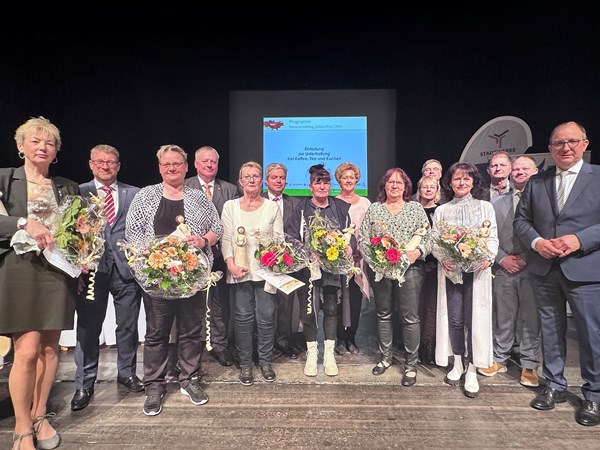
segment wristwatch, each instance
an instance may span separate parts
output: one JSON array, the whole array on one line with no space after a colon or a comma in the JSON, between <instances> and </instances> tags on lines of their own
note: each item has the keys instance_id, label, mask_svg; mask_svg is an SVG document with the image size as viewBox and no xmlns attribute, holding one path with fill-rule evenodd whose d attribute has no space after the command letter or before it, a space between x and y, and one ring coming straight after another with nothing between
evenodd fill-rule
<instances>
[{"instance_id":1,"label":"wristwatch","mask_svg":"<svg viewBox=\"0 0 600 450\"><path fill-rule=\"evenodd\" d=\"M19 230L23 230L27 224L28 220L26 217L20 217L17 222L17 227Z\"/></svg>"},{"instance_id":2,"label":"wristwatch","mask_svg":"<svg viewBox=\"0 0 600 450\"><path fill-rule=\"evenodd\" d=\"M204 236L200 236L204 241L204 248L208 247L209 245L209 240Z\"/></svg>"}]
</instances>

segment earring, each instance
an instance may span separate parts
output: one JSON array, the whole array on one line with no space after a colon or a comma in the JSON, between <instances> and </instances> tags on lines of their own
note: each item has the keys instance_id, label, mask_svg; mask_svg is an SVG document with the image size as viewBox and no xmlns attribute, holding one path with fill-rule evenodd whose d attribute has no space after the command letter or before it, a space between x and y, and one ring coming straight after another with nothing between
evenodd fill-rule
<instances>
[{"instance_id":1,"label":"earring","mask_svg":"<svg viewBox=\"0 0 600 450\"><path fill-rule=\"evenodd\" d=\"M51 163L53 164L57 164L58 162L58 157L55 157Z\"/></svg>"},{"instance_id":2,"label":"earring","mask_svg":"<svg viewBox=\"0 0 600 450\"><path fill-rule=\"evenodd\" d=\"M18 154L18 155L20 159L24 159L25 157L25 156L24 152L19 151Z\"/></svg>"}]
</instances>

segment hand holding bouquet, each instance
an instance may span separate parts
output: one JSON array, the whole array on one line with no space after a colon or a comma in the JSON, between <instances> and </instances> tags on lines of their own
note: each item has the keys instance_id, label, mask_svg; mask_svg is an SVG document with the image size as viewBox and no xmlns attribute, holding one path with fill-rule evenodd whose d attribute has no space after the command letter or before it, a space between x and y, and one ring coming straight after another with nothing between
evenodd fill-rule
<instances>
[{"instance_id":1,"label":"hand holding bouquet","mask_svg":"<svg viewBox=\"0 0 600 450\"><path fill-rule=\"evenodd\" d=\"M126 255L131 270L136 280L145 292L166 299L177 299L192 296L209 285L214 279L214 275L222 275L221 273L211 274L209 261L206 255L199 249L193 247L177 236L170 235L163 237L158 237L144 248L137 248L125 241L119 241L119 245Z\"/></svg>"},{"instance_id":2,"label":"hand holding bouquet","mask_svg":"<svg viewBox=\"0 0 600 450\"><path fill-rule=\"evenodd\" d=\"M262 267L274 273L290 274L299 270L307 266L310 256L309 250L299 241L294 239L289 236L281 237L276 237L269 240L264 239L259 236L259 246L254 255Z\"/></svg>"},{"instance_id":3,"label":"hand holding bouquet","mask_svg":"<svg viewBox=\"0 0 600 450\"><path fill-rule=\"evenodd\" d=\"M100 259L104 252L104 243L103 232L106 225L102 198L95 196L88 197L76 196L66 196L59 206L58 220L54 228L55 249L59 251L68 263L85 272L96 269Z\"/></svg>"},{"instance_id":4,"label":"hand holding bouquet","mask_svg":"<svg viewBox=\"0 0 600 450\"><path fill-rule=\"evenodd\" d=\"M375 281L378 282L383 278L387 278L397 280L400 285L404 282L404 275L410 266L410 261L406 255L404 246L400 245L396 240L387 233L387 228L384 222L374 224L372 231L372 235L368 238L368 242L364 245L368 250L364 252L363 257L369 266L375 273Z\"/></svg>"},{"instance_id":5,"label":"hand holding bouquet","mask_svg":"<svg viewBox=\"0 0 600 450\"><path fill-rule=\"evenodd\" d=\"M489 251L484 237L480 237L481 230L473 230L466 227L453 225L441 220L436 226L437 232L436 239L436 243L443 256L441 263L444 265L447 277L456 284L462 282L462 272L474 272L482 267L482 263L493 260ZM447 267L455 267L450 272ZM481 228L485 228L484 224Z\"/></svg>"},{"instance_id":6,"label":"hand holding bouquet","mask_svg":"<svg viewBox=\"0 0 600 450\"><path fill-rule=\"evenodd\" d=\"M310 220L308 228L308 246L317 255L319 264L323 270L335 274L342 274L350 277L357 273L358 269L354 265L353 258L351 254L346 253L346 249L350 242L353 230L348 229L341 231L327 218L322 216L317 212Z\"/></svg>"}]
</instances>

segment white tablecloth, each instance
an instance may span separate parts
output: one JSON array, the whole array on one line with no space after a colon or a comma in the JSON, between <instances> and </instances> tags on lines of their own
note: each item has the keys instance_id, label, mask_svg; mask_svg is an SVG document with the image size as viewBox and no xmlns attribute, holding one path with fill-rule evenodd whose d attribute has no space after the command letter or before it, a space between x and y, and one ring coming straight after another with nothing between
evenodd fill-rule
<instances>
[{"instance_id":1,"label":"white tablecloth","mask_svg":"<svg viewBox=\"0 0 600 450\"><path fill-rule=\"evenodd\" d=\"M115 311L112 294L109 296L106 315L99 341L100 345L105 344L111 346L116 344L116 335L115 337L116 323ZM75 347L76 343L76 333L77 315L75 312L75 328L72 330L62 330L59 345L63 347ZM138 333L140 342L143 342L146 330L145 312L143 302L142 302L138 319Z\"/></svg>"}]
</instances>

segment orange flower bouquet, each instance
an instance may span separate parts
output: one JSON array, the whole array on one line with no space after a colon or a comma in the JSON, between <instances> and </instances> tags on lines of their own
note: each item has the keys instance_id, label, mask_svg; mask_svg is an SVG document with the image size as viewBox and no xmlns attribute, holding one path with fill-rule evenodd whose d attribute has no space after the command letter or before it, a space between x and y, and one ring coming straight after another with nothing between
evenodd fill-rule
<instances>
[{"instance_id":1,"label":"orange flower bouquet","mask_svg":"<svg viewBox=\"0 0 600 450\"><path fill-rule=\"evenodd\" d=\"M139 250L125 241L120 241L119 245L125 252L131 270L135 278L145 292L167 299L175 299L189 297L208 286L211 281L211 276L209 260L201 250L193 247L178 237L170 235L163 237L158 237L145 248Z\"/></svg>"}]
</instances>

